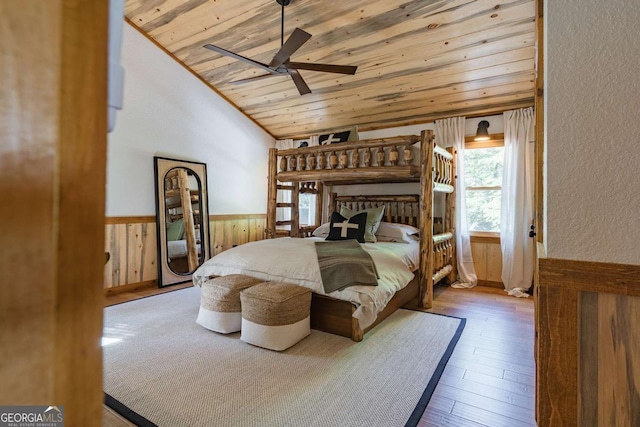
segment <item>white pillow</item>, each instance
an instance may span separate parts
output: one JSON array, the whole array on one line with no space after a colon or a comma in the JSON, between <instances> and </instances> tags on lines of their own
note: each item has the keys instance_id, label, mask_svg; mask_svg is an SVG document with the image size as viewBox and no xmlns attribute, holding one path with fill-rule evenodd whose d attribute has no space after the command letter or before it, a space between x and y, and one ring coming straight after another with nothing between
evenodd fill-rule
<instances>
[{"instance_id":1,"label":"white pillow","mask_svg":"<svg viewBox=\"0 0 640 427\"><path fill-rule=\"evenodd\" d=\"M330 223L325 223L315 229L312 233L313 236L317 237L321 237L325 238L329 235L330 231Z\"/></svg>"},{"instance_id":2,"label":"white pillow","mask_svg":"<svg viewBox=\"0 0 640 427\"><path fill-rule=\"evenodd\" d=\"M404 243L410 243L419 240L419 229L409 225L384 222L381 222L376 234L377 240L380 241Z\"/></svg>"}]
</instances>

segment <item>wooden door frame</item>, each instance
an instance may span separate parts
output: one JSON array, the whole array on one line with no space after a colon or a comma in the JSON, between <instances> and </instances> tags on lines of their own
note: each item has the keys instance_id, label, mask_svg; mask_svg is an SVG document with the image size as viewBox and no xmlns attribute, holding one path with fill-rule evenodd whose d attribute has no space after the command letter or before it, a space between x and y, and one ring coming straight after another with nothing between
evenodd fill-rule
<instances>
[{"instance_id":1,"label":"wooden door frame","mask_svg":"<svg viewBox=\"0 0 640 427\"><path fill-rule=\"evenodd\" d=\"M544 0L536 0L536 70L535 93L535 153L535 169L536 173L535 188L535 199L536 211L535 220L536 242L536 261L534 271L534 354L536 365L536 392L535 415L538 422L541 418L541 400L539 395L540 389L540 380L539 357L540 347L538 340L540 315L541 311L540 304L540 260L546 257L544 246L544 144L544 22Z\"/></svg>"},{"instance_id":2,"label":"wooden door frame","mask_svg":"<svg viewBox=\"0 0 640 427\"><path fill-rule=\"evenodd\" d=\"M102 425L102 353L100 342L102 330L107 113L107 72L108 2L97 0L22 0L0 2L0 81L0 176L4 201L0 216L3 240L0 259L0 353L0 402L4 405L47 405L63 407L66 426Z\"/></svg>"},{"instance_id":3,"label":"wooden door frame","mask_svg":"<svg viewBox=\"0 0 640 427\"><path fill-rule=\"evenodd\" d=\"M544 214L544 180L543 176L544 164L544 57L543 22L544 4L543 0L536 0L536 66L535 97L535 136L536 144L535 149L536 153L535 164L536 175L535 190L535 196L536 214L535 219L536 237L536 241L540 243L544 242L544 232L543 228Z\"/></svg>"}]
</instances>

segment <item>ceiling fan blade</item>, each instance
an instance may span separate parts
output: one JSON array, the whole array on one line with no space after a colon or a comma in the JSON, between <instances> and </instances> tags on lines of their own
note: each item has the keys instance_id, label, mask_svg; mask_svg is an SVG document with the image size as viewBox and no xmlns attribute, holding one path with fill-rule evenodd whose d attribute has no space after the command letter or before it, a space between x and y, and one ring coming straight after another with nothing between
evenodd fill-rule
<instances>
[{"instance_id":1,"label":"ceiling fan blade","mask_svg":"<svg viewBox=\"0 0 640 427\"><path fill-rule=\"evenodd\" d=\"M291 55L297 50L307 41L311 38L311 35L303 30L296 28L273 58L269 65L273 69L277 68L290 58Z\"/></svg>"},{"instance_id":2,"label":"ceiling fan blade","mask_svg":"<svg viewBox=\"0 0 640 427\"><path fill-rule=\"evenodd\" d=\"M286 74L282 74L278 73L276 74L265 74L242 79L229 82L232 84L241 84L259 80L269 77L282 76Z\"/></svg>"},{"instance_id":3,"label":"ceiling fan blade","mask_svg":"<svg viewBox=\"0 0 640 427\"><path fill-rule=\"evenodd\" d=\"M299 69L315 71L335 73L344 74L355 75L358 66L332 65L334 64L305 63L295 62L285 62L284 65L287 68Z\"/></svg>"},{"instance_id":4,"label":"ceiling fan blade","mask_svg":"<svg viewBox=\"0 0 640 427\"><path fill-rule=\"evenodd\" d=\"M267 65L262 63L245 57L211 44L207 44L203 46L208 49L226 56L228 56L250 64L260 68L272 74L284 74L279 72L278 72L273 69L268 67Z\"/></svg>"},{"instance_id":5,"label":"ceiling fan blade","mask_svg":"<svg viewBox=\"0 0 640 427\"><path fill-rule=\"evenodd\" d=\"M294 69L292 69L288 70L288 72L291 76L301 96L308 93L312 93L310 89L302 77L298 72L298 71Z\"/></svg>"}]
</instances>

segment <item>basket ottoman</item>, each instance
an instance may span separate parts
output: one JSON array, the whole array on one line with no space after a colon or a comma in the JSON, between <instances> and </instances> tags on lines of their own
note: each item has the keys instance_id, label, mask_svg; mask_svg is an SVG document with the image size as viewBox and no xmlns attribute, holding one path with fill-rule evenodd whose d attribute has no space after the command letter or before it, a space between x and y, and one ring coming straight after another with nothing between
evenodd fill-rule
<instances>
[{"instance_id":1,"label":"basket ottoman","mask_svg":"<svg viewBox=\"0 0 640 427\"><path fill-rule=\"evenodd\" d=\"M207 329L217 332L226 334L240 331L242 321L240 295L241 291L255 285L263 282L263 280L244 275L236 274L232 275L223 276L208 280L202 285L200 310L196 322Z\"/></svg>"},{"instance_id":2,"label":"basket ottoman","mask_svg":"<svg viewBox=\"0 0 640 427\"><path fill-rule=\"evenodd\" d=\"M291 284L278 282L265 282L244 290L240 294L242 310L242 323L241 340L250 344L277 351L282 351L292 346L310 334L310 317L311 289Z\"/></svg>"}]
</instances>

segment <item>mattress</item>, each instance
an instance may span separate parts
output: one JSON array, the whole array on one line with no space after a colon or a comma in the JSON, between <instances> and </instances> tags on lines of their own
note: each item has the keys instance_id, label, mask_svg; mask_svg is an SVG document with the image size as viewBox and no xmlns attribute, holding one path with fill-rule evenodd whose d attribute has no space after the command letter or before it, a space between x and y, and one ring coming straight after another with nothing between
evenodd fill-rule
<instances>
[{"instance_id":1,"label":"mattress","mask_svg":"<svg viewBox=\"0 0 640 427\"><path fill-rule=\"evenodd\" d=\"M187 245L186 240L182 239L184 240L167 241L167 253L169 260L178 258L182 258L187 256ZM200 248L200 244L196 245L198 255L200 255L201 250Z\"/></svg>"},{"instance_id":2,"label":"mattress","mask_svg":"<svg viewBox=\"0 0 640 427\"><path fill-rule=\"evenodd\" d=\"M304 239L285 237L276 239L268 239L244 244L220 253L207 261L194 272L193 279L195 285L200 286L212 275L244 274L268 281L279 281L296 284L310 288L313 292L354 303L357 307L354 316L359 320L361 328L365 329L374 322L376 318L396 292L406 286L413 278L418 265L419 253L419 243L401 243L383 242L362 244L363 248L371 255L379 275L378 286L354 286L327 294L324 291L315 250L314 242L325 239L313 237Z\"/></svg>"}]
</instances>

